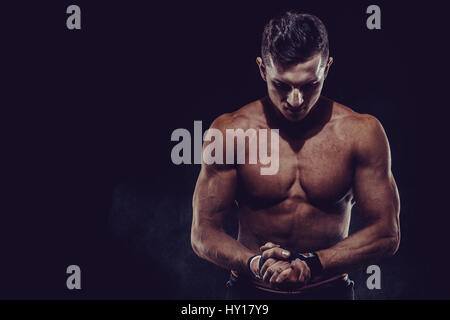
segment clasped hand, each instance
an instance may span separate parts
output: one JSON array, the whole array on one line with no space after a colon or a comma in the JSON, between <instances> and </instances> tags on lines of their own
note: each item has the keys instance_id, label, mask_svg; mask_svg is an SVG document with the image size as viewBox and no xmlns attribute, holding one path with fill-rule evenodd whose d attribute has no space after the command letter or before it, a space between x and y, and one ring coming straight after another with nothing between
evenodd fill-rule
<instances>
[{"instance_id":1,"label":"clasped hand","mask_svg":"<svg viewBox=\"0 0 450 320\"><path fill-rule=\"evenodd\" d=\"M302 286L308 283L311 277L311 272L307 264L303 261L297 258L297 259L290 261L290 252L280 247L279 245L269 242L260 247L262 257L266 260L259 271L259 273L264 281L271 284L272 286L277 287L284 284L287 285L291 285Z\"/></svg>"}]
</instances>

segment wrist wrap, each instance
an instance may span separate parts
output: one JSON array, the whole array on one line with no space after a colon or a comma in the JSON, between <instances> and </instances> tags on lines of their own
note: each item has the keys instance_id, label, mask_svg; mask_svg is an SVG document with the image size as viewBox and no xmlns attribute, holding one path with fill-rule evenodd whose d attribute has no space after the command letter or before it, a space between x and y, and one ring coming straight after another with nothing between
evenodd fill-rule
<instances>
[{"instance_id":1,"label":"wrist wrap","mask_svg":"<svg viewBox=\"0 0 450 320\"><path fill-rule=\"evenodd\" d=\"M261 265L262 267L261 260L263 260L261 255L255 255L251 257L250 257L247 262L248 269L250 273L250 274L254 275L257 279L259 279L261 278L260 273ZM252 270L251 267L251 263L254 258L259 256L260 258L259 265L258 267L257 274L255 275Z\"/></svg>"}]
</instances>

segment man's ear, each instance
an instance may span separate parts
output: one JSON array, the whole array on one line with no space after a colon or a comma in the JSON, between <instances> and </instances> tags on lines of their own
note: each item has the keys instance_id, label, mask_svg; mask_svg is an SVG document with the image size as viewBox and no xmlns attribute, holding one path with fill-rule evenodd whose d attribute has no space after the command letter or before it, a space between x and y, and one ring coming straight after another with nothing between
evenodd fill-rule
<instances>
[{"instance_id":1,"label":"man's ear","mask_svg":"<svg viewBox=\"0 0 450 320\"><path fill-rule=\"evenodd\" d=\"M334 60L333 57L329 57L328 60L326 67L325 66L324 77L326 78L328 74L329 69L332 64Z\"/></svg>"},{"instance_id":2,"label":"man's ear","mask_svg":"<svg viewBox=\"0 0 450 320\"><path fill-rule=\"evenodd\" d=\"M257 57L256 62L259 68L260 74L263 80L266 81L266 70L265 66L261 57Z\"/></svg>"}]
</instances>

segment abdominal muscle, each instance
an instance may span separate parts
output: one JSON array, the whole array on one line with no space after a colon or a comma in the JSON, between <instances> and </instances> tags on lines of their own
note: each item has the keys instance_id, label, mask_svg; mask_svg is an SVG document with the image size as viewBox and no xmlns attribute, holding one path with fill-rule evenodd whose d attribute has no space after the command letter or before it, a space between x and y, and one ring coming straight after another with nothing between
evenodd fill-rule
<instances>
[{"instance_id":1,"label":"abdominal muscle","mask_svg":"<svg viewBox=\"0 0 450 320\"><path fill-rule=\"evenodd\" d=\"M239 212L239 226L238 241L253 251L258 252L260 247L266 243L269 242L290 248L300 253L316 251L322 249L328 248L347 237L350 219L351 204L347 203L339 203L326 209L321 209L308 203L304 199L288 198L271 207L254 210L244 205L240 205Z\"/></svg>"}]
</instances>

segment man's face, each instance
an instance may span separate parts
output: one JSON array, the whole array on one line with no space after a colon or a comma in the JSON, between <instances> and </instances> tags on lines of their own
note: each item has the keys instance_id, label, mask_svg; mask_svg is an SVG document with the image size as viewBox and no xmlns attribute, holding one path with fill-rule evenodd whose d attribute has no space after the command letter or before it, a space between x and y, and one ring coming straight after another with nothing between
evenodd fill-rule
<instances>
[{"instance_id":1,"label":"man's face","mask_svg":"<svg viewBox=\"0 0 450 320\"><path fill-rule=\"evenodd\" d=\"M264 65L261 58L257 59L263 79L267 82L268 92L270 98L273 104L282 114L288 120L294 122L304 119L309 113L317 101L319 99L328 70L332 62L332 58L330 58L325 65L321 54L317 54L307 61L291 66L285 67L277 65L270 58L270 65Z\"/></svg>"}]
</instances>

